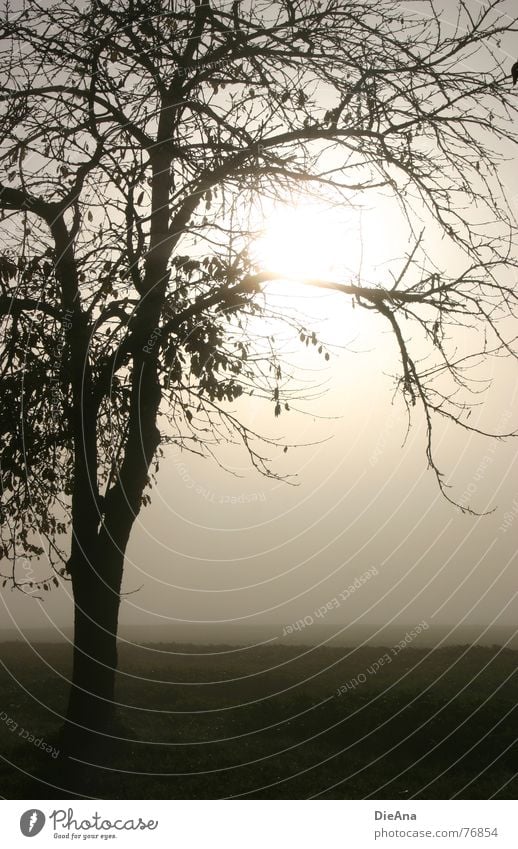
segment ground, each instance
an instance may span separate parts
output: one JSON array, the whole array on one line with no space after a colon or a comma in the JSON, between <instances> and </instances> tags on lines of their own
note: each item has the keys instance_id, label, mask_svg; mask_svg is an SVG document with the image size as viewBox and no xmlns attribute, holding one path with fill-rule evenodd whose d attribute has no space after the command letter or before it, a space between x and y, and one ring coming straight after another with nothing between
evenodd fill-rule
<instances>
[{"instance_id":1,"label":"ground","mask_svg":"<svg viewBox=\"0 0 518 849\"><path fill-rule=\"evenodd\" d=\"M10 799L93 798L339 798L420 799L477 798L518 799L517 685L518 652L507 649L463 646L426 650L407 647L396 655L380 645L357 648L270 646L242 649L230 646L159 645L121 648L117 693L122 715L137 742L124 742L76 760L58 755L60 718L66 704L71 649L68 645L4 643L0 645L0 682L3 694L0 710L0 796Z\"/></svg>"}]
</instances>

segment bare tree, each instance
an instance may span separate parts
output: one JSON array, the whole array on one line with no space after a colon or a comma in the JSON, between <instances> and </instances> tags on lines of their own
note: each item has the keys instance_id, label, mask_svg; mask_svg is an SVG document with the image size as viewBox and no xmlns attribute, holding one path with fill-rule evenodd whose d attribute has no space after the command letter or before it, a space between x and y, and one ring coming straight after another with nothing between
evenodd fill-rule
<instances>
[{"instance_id":1,"label":"bare tree","mask_svg":"<svg viewBox=\"0 0 518 849\"><path fill-rule=\"evenodd\" d=\"M276 271L255 266L251 250L256 235L247 215L267 199L287 200L316 193L344 204L381 189L403 209L415 241L401 246L401 264L384 286L364 285L361 280L305 280L309 285L334 288L386 321L400 354L401 370L395 381L410 409L418 404L428 424L427 458L448 498L432 446L433 422L441 416L469 431L470 393L479 389L469 369L492 354L515 356L516 258L512 251L512 222L498 173L503 150L515 140L516 107L508 67L500 67L499 40L514 30L502 1L456 4L456 20L442 20L439 8L427 0L406 4L384 0L277 0L224 3L183 0L96 0L78 5L68 0L32 1L15 10L6 4L2 17L1 206L4 236L0 268L0 310L4 323L1 375L2 498L4 583L24 591L45 590L62 579L71 581L75 603L74 667L67 730L89 729L105 734L117 727L113 707L117 625L125 550L165 440L208 455L218 441L241 438L258 470L272 475L264 440L246 427L229 403L254 390L283 411L285 379L278 352L258 344L257 318L274 316L264 288ZM430 249L422 224L436 226L462 258L463 270L450 275ZM35 583L21 578L19 558L46 554L51 566L50 576ZM295 325L304 342L318 342L312 330Z\"/></svg>"}]
</instances>

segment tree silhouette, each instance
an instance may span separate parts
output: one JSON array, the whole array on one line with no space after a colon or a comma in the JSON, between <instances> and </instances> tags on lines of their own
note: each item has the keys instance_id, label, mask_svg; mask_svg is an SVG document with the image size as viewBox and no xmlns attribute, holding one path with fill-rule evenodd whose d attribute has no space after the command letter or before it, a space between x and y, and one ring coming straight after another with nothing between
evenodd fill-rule
<instances>
[{"instance_id":1,"label":"tree silhouette","mask_svg":"<svg viewBox=\"0 0 518 849\"><path fill-rule=\"evenodd\" d=\"M273 475L261 436L244 425L229 403L252 391L275 404L276 415L284 409L282 364L273 346L265 355L257 319L276 315L264 293L276 270L257 267L250 252L256 235L248 214L267 199L289 200L316 191L348 205L353 197L381 189L401 205L416 239L402 245L400 270L383 286L362 285L361 280L304 280L307 285L337 289L363 309L376 311L392 332L402 367L396 383L410 409L418 404L427 420L427 458L445 495L449 496L433 453L433 423L440 416L470 431L470 368L495 353L515 356L512 322L516 305L510 217L498 171L501 151L516 140L511 84L499 61L499 40L512 29L500 0L473 9L462 1L456 21L443 23L433 4L424 0L407 9L392 0L284 0L223 3L182 0L95 0L81 8L68 0L34 1L18 10L5 6L2 18L1 210L4 229L0 305L4 328L1 368L2 555L4 584L26 591L46 591L60 580L71 580L75 606L74 666L67 722L69 740L85 729L106 734L117 728L113 707L118 612L126 546L165 442L210 455L216 442L240 438L260 472ZM448 275L420 232L432 221L464 260L462 270ZM50 577L34 583L20 576L20 559L44 554L50 563ZM305 343L318 342L311 328L293 326ZM454 341L463 327L469 350Z\"/></svg>"}]
</instances>

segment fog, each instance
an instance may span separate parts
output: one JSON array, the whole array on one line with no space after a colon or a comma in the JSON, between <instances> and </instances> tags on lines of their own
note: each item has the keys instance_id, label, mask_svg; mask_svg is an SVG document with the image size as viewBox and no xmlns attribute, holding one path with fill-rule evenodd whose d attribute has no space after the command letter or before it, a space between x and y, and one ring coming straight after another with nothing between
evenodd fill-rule
<instances>
[{"instance_id":1,"label":"fog","mask_svg":"<svg viewBox=\"0 0 518 849\"><path fill-rule=\"evenodd\" d=\"M370 352L341 351L317 376L330 387L320 400L306 404L307 413L290 412L276 420L267 404L246 409L256 428L302 447L272 449L272 467L280 474L296 475L292 483L268 479L251 470L246 451L225 447L220 457L239 478L210 461L166 447L149 507L144 508L134 528L128 552L121 617L122 637L139 642L166 640L252 643L273 640L305 642L388 642L424 620L429 628L418 637L421 642L506 642L517 628L516 545L518 526L518 495L515 440L493 440L469 434L452 427L437 428L437 458L454 499L485 515L473 516L445 501L426 462L423 424L417 413L405 443L407 419L400 401L392 404L393 382L389 376L392 342L388 334L373 338ZM73 621L69 583L39 598L4 592L3 637L22 636L60 640ZM504 432L516 428L516 380L511 363L497 359L486 366L496 380L483 405L473 412L473 424ZM346 321L351 305L342 308Z\"/></svg>"}]
</instances>

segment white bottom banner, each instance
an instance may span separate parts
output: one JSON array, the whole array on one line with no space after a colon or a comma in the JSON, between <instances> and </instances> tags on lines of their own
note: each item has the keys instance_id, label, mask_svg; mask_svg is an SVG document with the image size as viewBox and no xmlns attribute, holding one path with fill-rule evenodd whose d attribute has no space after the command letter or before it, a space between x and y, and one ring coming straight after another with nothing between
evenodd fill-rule
<instances>
[{"instance_id":1,"label":"white bottom banner","mask_svg":"<svg viewBox=\"0 0 518 849\"><path fill-rule=\"evenodd\" d=\"M119 849L132 846L187 849L262 849L286 846L313 847L328 843L333 849L383 847L478 847L482 849L518 849L517 803L513 801L341 801L288 801L252 800L234 801L159 800L93 800L49 801L41 800L30 803L23 801L0 801L1 844L8 849L24 846L34 837L34 848L72 844L111 845Z\"/></svg>"}]
</instances>

